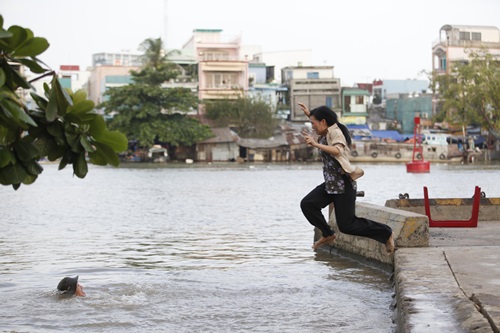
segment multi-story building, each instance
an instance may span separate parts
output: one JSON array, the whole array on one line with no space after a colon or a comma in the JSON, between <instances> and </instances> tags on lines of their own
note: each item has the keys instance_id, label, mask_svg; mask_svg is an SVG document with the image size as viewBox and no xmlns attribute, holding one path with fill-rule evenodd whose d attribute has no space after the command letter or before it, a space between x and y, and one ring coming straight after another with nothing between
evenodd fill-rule
<instances>
[{"instance_id":1,"label":"multi-story building","mask_svg":"<svg viewBox=\"0 0 500 333\"><path fill-rule=\"evenodd\" d=\"M359 125L367 123L368 111L368 106L370 99L370 91L358 88L353 88L345 87L341 89L342 99L342 113L341 122L345 124L355 124Z\"/></svg>"},{"instance_id":2,"label":"multi-story building","mask_svg":"<svg viewBox=\"0 0 500 333\"><path fill-rule=\"evenodd\" d=\"M384 105L387 98L392 98L396 97L400 94L419 94L426 93L429 88L429 81L427 80L408 79L404 80L394 80L385 79L381 80L374 80L372 85L373 91L373 96L379 97Z\"/></svg>"},{"instance_id":3,"label":"multi-story building","mask_svg":"<svg viewBox=\"0 0 500 333\"><path fill-rule=\"evenodd\" d=\"M432 68L434 73L439 74L449 74L453 68L453 64L466 64L469 60L469 53L472 51L477 52L483 49L487 50L493 57L500 58L500 32L499 28L492 26L447 25L443 25L439 32L439 39L433 43L432 52ZM434 95L432 103L432 114L438 113L439 95Z\"/></svg>"},{"instance_id":4,"label":"multi-story building","mask_svg":"<svg viewBox=\"0 0 500 333\"><path fill-rule=\"evenodd\" d=\"M124 51L115 53L105 52L93 54L92 59L92 67L101 66L120 66L139 67L142 65L141 54L127 51Z\"/></svg>"},{"instance_id":5,"label":"multi-story building","mask_svg":"<svg viewBox=\"0 0 500 333\"><path fill-rule=\"evenodd\" d=\"M478 51L482 48L485 48L494 56L500 57L500 31L497 27L491 26L446 25L439 30L439 39L433 43L432 54L432 69L438 73L449 73L452 63L467 63L469 59L469 51Z\"/></svg>"},{"instance_id":6,"label":"multi-story building","mask_svg":"<svg viewBox=\"0 0 500 333\"><path fill-rule=\"evenodd\" d=\"M73 91L76 91L85 87L87 84L90 73L87 71L81 71L79 65L61 65L58 74L59 81L63 88L69 88Z\"/></svg>"},{"instance_id":7,"label":"multi-story building","mask_svg":"<svg viewBox=\"0 0 500 333\"><path fill-rule=\"evenodd\" d=\"M289 120L294 121L309 121L301 109L297 104L299 102L306 104L311 109L324 105L328 106L340 116L341 110L341 86L340 79L334 77L334 66L309 66L305 67L286 67L282 69L282 80L288 89L288 101L290 104L290 115Z\"/></svg>"},{"instance_id":8,"label":"multi-story building","mask_svg":"<svg viewBox=\"0 0 500 333\"><path fill-rule=\"evenodd\" d=\"M271 83L280 83L283 81L282 76L282 68L289 67L293 67L312 66L312 51L309 49L302 50L292 50L282 51L264 52L254 53L252 62L258 62L265 63L267 71L266 74L266 82Z\"/></svg>"},{"instance_id":9,"label":"multi-story building","mask_svg":"<svg viewBox=\"0 0 500 333\"><path fill-rule=\"evenodd\" d=\"M194 29L193 35L187 43L183 46L183 50L192 50L198 62L198 97L200 101L204 101L228 98L231 99L246 95L248 91L248 60L241 56L240 52L241 46L241 36L231 36L223 35L221 29ZM203 113L201 104L198 112Z\"/></svg>"},{"instance_id":10,"label":"multi-story building","mask_svg":"<svg viewBox=\"0 0 500 333\"><path fill-rule=\"evenodd\" d=\"M132 82L130 72L132 70L138 70L140 67L117 65L99 65L91 68L87 87L88 91L88 98L94 102L96 106L105 101L105 97L104 95L107 90L112 87L116 87L130 84Z\"/></svg>"}]
</instances>

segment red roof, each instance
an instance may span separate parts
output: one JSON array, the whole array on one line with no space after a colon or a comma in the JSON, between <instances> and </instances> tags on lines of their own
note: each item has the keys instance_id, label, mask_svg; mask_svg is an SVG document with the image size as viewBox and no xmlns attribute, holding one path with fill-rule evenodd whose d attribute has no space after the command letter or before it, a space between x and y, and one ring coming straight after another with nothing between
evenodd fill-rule
<instances>
[{"instance_id":1,"label":"red roof","mask_svg":"<svg viewBox=\"0 0 500 333\"><path fill-rule=\"evenodd\" d=\"M78 71L80 70L78 65L60 65L60 70L63 71Z\"/></svg>"}]
</instances>

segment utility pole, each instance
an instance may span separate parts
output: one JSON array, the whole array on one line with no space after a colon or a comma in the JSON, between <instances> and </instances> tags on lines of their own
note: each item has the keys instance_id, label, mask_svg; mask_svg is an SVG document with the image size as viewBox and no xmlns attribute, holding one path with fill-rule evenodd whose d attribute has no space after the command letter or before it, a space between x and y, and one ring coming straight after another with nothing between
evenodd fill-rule
<instances>
[{"instance_id":1,"label":"utility pole","mask_svg":"<svg viewBox=\"0 0 500 333\"><path fill-rule=\"evenodd\" d=\"M163 8L164 10L163 29L163 33L162 40L164 49L166 50L169 48L167 47L168 39L168 0L164 0Z\"/></svg>"}]
</instances>

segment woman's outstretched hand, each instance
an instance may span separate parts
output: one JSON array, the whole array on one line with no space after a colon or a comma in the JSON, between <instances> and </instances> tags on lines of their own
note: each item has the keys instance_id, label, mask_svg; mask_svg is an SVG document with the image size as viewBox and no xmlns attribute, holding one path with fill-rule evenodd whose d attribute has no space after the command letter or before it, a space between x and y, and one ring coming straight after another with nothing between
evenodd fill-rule
<instances>
[{"instance_id":1,"label":"woman's outstretched hand","mask_svg":"<svg viewBox=\"0 0 500 333\"><path fill-rule=\"evenodd\" d=\"M305 140L307 145L312 146L314 147L317 143L317 142L313 136L305 132L302 132L302 134Z\"/></svg>"},{"instance_id":2,"label":"woman's outstretched hand","mask_svg":"<svg viewBox=\"0 0 500 333\"><path fill-rule=\"evenodd\" d=\"M300 106L305 115L309 118L310 116L310 112L306 105L304 103L298 102L297 104Z\"/></svg>"}]
</instances>

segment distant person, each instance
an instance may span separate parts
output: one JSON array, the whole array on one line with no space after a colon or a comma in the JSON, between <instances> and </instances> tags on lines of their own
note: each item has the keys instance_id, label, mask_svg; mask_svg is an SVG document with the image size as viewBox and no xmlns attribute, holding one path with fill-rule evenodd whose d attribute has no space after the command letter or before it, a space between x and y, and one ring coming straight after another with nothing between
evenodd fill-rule
<instances>
[{"instance_id":1,"label":"distant person","mask_svg":"<svg viewBox=\"0 0 500 333\"><path fill-rule=\"evenodd\" d=\"M323 169L324 181L303 198L300 205L303 213L309 223L318 228L322 233L322 237L313 244L313 249L318 249L321 245L333 242L336 237L327 222L321 210L330 204L334 203L336 221L340 231L347 234L371 238L384 244L388 253L394 252L395 247L392 229L387 225L363 218L355 217L355 206L357 187L354 174L349 175L343 168L354 170L347 157L347 152L352 141L347 127L339 122L336 113L326 106L321 106L310 111L303 103L298 103L304 113L310 120L313 129L319 136L317 140L309 134L302 133L308 145L319 149L319 153L323 161Z\"/></svg>"},{"instance_id":2,"label":"distant person","mask_svg":"<svg viewBox=\"0 0 500 333\"><path fill-rule=\"evenodd\" d=\"M64 277L59 283L57 287L57 288L61 293L62 295L66 295L85 296L85 292L83 290L83 286L78 283L78 280L79 276L77 276L72 278L70 277Z\"/></svg>"}]
</instances>

